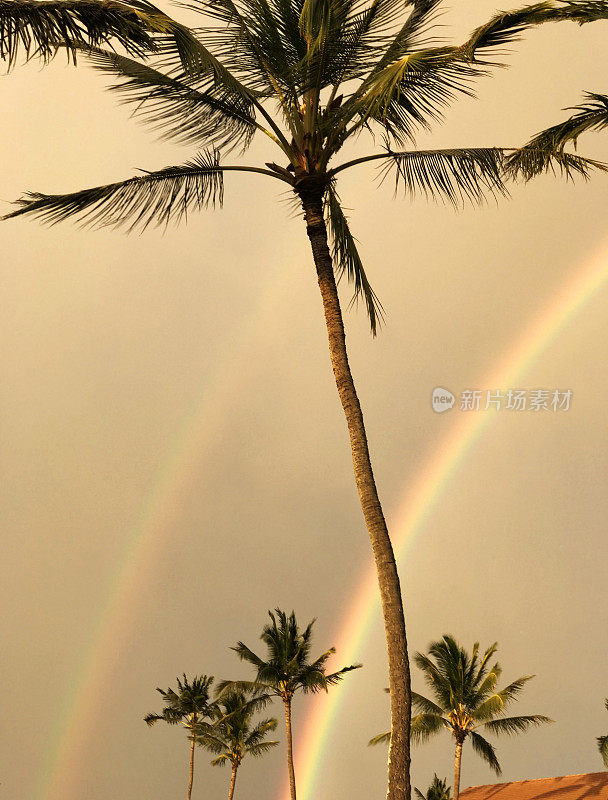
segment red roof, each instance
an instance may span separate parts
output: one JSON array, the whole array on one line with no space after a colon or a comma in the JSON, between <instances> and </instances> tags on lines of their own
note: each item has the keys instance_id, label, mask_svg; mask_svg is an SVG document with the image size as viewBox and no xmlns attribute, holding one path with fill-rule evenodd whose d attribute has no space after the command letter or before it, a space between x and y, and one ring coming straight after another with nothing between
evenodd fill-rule
<instances>
[{"instance_id":1,"label":"red roof","mask_svg":"<svg viewBox=\"0 0 608 800\"><path fill-rule=\"evenodd\" d=\"M461 800L608 800L608 772L583 774L478 786L467 788L460 793Z\"/></svg>"}]
</instances>

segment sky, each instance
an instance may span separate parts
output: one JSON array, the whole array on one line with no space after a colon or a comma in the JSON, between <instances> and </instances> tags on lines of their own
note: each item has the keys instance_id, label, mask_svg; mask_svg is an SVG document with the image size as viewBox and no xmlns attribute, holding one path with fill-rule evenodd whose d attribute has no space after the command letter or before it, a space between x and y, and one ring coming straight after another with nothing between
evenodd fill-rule
<instances>
[{"instance_id":1,"label":"sky","mask_svg":"<svg viewBox=\"0 0 608 800\"><path fill-rule=\"evenodd\" d=\"M174 686L176 676L251 677L229 648L241 639L255 650L269 608L293 609L302 625L316 617L313 653L338 646L334 664L364 663L327 696L298 698L293 712L300 800L384 796L387 752L366 742L388 727L386 660L380 612L373 592L361 595L373 564L354 484L346 430L330 368L321 307L304 225L275 184L257 175L226 177L224 208L192 216L187 225L128 236L116 231L86 231L68 223L50 229L26 218L1 224L0 271L3 298L0 399L2 545L3 743L0 789L9 800L104 800L110 797L180 797L186 791L187 743L183 730L161 726L148 730L142 718L163 705L154 687ZM513 712L548 714L554 724L496 744L505 781L601 770L594 739L608 730L603 698L608 694L605 531L606 507L608 244L604 215L608 176L570 183L547 175L513 191L510 199L460 211L400 195L367 164L345 173L339 186L369 277L386 310L386 324L372 339L362 308L349 308L350 288L340 285L351 365L363 407L377 483L397 552L412 653L450 632L466 647L498 641L504 681L534 673ZM27 190L67 192L188 160L194 150L158 140L106 91L107 78L57 61L44 69L34 62L0 78L1 208ZM419 147L519 145L582 100L583 90L606 92L606 22L590 26L546 26L512 47L507 68L478 84L478 98L459 101L444 124L418 140ZM459 410L463 391L571 390L569 410L476 412ZM264 759L242 765L236 797L285 799L284 733L279 725L280 746ZM412 783L424 790L435 773L452 783L453 745L446 735L413 750ZM457 41L496 11L495 0L446 5L442 34ZM230 777L199 750L193 797L223 797ZM494 782L494 774L465 745L461 786ZM597 133L580 139L578 152L608 161L607 136ZM430 403L434 387L449 389L457 399L452 410L438 415ZM264 143L256 142L242 163L259 164L277 157ZM373 152L374 142L362 136L348 151L349 158ZM313 765L308 755L315 737L323 739ZM413 687L423 690L421 675L413 668Z\"/></svg>"}]
</instances>

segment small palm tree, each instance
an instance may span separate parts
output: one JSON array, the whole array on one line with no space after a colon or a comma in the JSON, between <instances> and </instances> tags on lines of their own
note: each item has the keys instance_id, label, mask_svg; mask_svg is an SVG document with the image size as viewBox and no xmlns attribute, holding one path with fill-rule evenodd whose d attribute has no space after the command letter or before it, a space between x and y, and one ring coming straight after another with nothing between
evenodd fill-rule
<instances>
[{"instance_id":1,"label":"small palm tree","mask_svg":"<svg viewBox=\"0 0 608 800\"><path fill-rule=\"evenodd\" d=\"M415 794L418 800L451 800L451 787L447 787L447 779L440 780L435 773L433 780L430 785L425 794L424 794L416 787L414 787Z\"/></svg>"},{"instance_id":2,"label":"small palm tree","mask_svg":"<svg viewBox=\"0 0 608 800\"><path fill-rule=\"evenodd\" d=\"M267 647L266 660L256 654L241 641L233 649L242 660L246 661L256 668L257 674L255 681L222 681L218 686L219 692L239 690L264 692L266 698L277 697L284 703L287 747L287 761L291 800L296 800L296 789L293 754L291 710L293 696L300 690L306 693L318 692L338 683L347 672L360 668L360 664L352 665L330 674L325 673L325 663L336 650L332 647L313 661L308 661L314 618L304 630L300 631L293 610L289 616L277 607L275 613L268 611L271 622L265 625L260 638Z\"/></svg>"},{"instance_id":3,"label":"small palm tree","mask_svg":"<svg viewBox=\"0 0 608 800\"><path fill-rule=\"evenodd\" d=\"M234 793L238 769L245 756L260 757L280 743L266 740L266 735L277 728L277 720L273 718L264 719L256 724L252 724L252 717L256 709L256 698L249 700L243 691L234 691L223 696L214 709L212 725L206 725L195 734L196 743L218 756L210 763L215 766L222 766L230 761L232 768L228 796L228 800L232 800Z\"/></svg>"},{"instance_id":4,"label":"small palm tree","mask_svg":"<svg viewBox=\"0 0 608 800\"><path fill-rule=\"evenodd\" d=\"M604 765L608 768L608 735L597 737L597 743L598 749L603 760ZM605 706L608 711L608 697L605 700Z\"/></svg>"},{"instance_id":5,"label":"small palm tree","mask_svg":"<svg viewBox=\"0 0 608 800\"><path fill-rule=\"evenodd\" d=\"M489 669L489 661L498 648L495 642L479 659L479 643L475 643L471 656L449 635L444 635L440 641L433 642L428 648L428 655L417 652L413 659L422 672L435 697L435 702L412 691L412 707L419 712L411 721L411 736L413 741L422 742L443 729L450 731L455 740L454 781L454 800L458 800L459 794L462 750L465 740L470 737L473 748L498 775L502 772L493 746L477 730L481 728L494 735L519 733L539 724L553 722L548 717L540 715L502 716L508 705L515 699L531 676L520 677L501 690L495 690L502 671L498 661ZM372 738L370 745L390 740L390 732Z\"/></svg>"},{"instance_id":6,"label":"small palm tree","mask_svg":"<svg viewBox=\"0 0 608 800\"><path fill-rule=\"evenodd\" d=\"M157 690L163 698L165 707L160 714L150 713L144 719L150 727L160 720L172 725L181 723L189 732L190 747L189 780L187 794L188 800L191 798L194 773L195 732L203 721L212 717L215 709L214 703L210 702L210 689L214 679L205 675L201 676L195 676L190 682L184 673L183 681L177 678L177 691L170 688L165 691L159 688Z\"/></svg>"}]
</instances>

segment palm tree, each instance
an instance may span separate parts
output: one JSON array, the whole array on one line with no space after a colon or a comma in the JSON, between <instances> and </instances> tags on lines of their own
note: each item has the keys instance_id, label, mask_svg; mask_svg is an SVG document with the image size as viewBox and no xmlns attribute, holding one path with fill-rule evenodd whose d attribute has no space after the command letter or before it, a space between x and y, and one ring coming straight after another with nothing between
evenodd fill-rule
<instances>
[{"instance_id":1,"label":"palm tree","mask_svg":"<svg viewBox=\"0 0 608 800\"><path fill-rule=\"evenodd\" d=\"M118 81L112 88L146 121L167 137L200 148L190 161L113 183L67 194L26 194L8 217L29 214L52 223L74 216L86 225L138 227L181 220L191 211L222 203L225 173L250 172L277 181L291 193L303 212L324 311L332 367L349 434L357 490L376 565L387 642L392 731L388 769L388 800L409 800L410 682L405 622L400 584L393 550L374 477L362 412L349 364L336 281L344 272L354 285L355 297L364 300L373 334L382 318L382 308L369 282L338 194L338 178L346 171L373 160L409 194L421 193L456 204L506 194L507 181L557 169L570 178L604 166L563 149L486 147L416 150L416 132L438 123L454 99L472 94L474 82L494 68L498 50L533 26L558 20L590 21L608 18L608 0L546 0L496 15L457 45L434 46L428 36L441 0L192 0L191 6L203 13L203 25L194 32L175 22L169 33L153 34L155 53L145 62L98 47L84 48L83 58ZM227 153L246 150L256 134L268 138L278 150L278 162L250 165L226 162ZM374 149L364 157L334 161L349 141L369 131ZM125 0L122 7L138 7Z\"/></svg>"},{"instance_id":2,"label":"palm tree","mask_svg":"<svg viewBox=\"0 0 608 800\"><path fill-rule=\"evenodd\" d=\"M608 735L597 737L597 743L598 749L603 760L604 765L608 768ZM608 709L608 698L605 698L605 705L607 711Z\"/></svg>"},{"instance_id":3,"label":"palm tree","mask_svg":"<svg viewBox=\"0 0 608 800\"><path fill-rule=\"evenodd\" d=\"M481 728L494 735L521 733L531 727L553 721L543 715L504 716L504 711L533 676L520 677L501 690L495 688L503 670L497 661L490 669L489 661L497 649L497 643L492 644L479 659L479 643L475 643L471 656L449 635L444 635L441 640L432 643L428 649L428 655L417 652L413 660L423 672L425 680L434 694L435 702L412 691L412 707L419 712L411 721L412 741L422 742L445 728L455 739L454 780L454 800L458 800L459 794L462 748L466 739L470 736L473 748L497 774L502 772L493 746L477 731ZM370 739L370 745L391 739L389 732Z\"/></svg>"},{"instance_id":4,"label":"palm tree","mask_svg":"<svg viewBox=\"0 0 608 800\"><path fill-rule=\"evenodd\" d=\"M260 757L280 743L266 740L267 734L277 728L277 719L269 718L252 725L252 718L256 708L256 699L249 700L244 692L236 691L227 694L217 703L213 715L213 725L207 725L195 735L196 743L217 755L211 764L221 766L230 761L232 769L228 795L228 800L233 798L238 769L245 756Z\"/></svg>"},{"instance_id":5,"label":"palm tree","mask_svg":"<svg viewBox=\"0 0 608 800\"><path fill-rule=\"evenodd\" d=\"M342 680L344 674L360 667L360 664L352 665L330 674L325 671L326 662L335 651L333 647L314 660L309 659L314 618L302 632L298 625L293 610L289 616L277 607L274 613L269 611L270 623L265 625L260 638L267 647L266 660L256 654L241 641L233 649L240 658L255 667L257 674L254 681L223 681L218 684L219 693L237 690L262 692L265 698L279 697L284 705L287 747L287 761L291 800L296 800L296 788L293 758L292 727L292 700L296 692L313 693L324 690Z\"/></svg>"},{"instance_id":6,"label":"palm tree","mask_svg":"<svg viewBox=\"0 0 608 800\"><path fill-rule=\"evenodd\" d=\"M163 698L165 707L160 714L150 713L143 719L150 727L160 720L172 725L180 723L189 731L190 748L189 779L187 797L190 800L192 791L194 772L195 733L205 719L209 719L213 716L215 708L214 703L210 701L210 689L214 677L196 676L190 682L184 673L183 681L177 678L177 691L170 688L165 691L159 688L157 690Z\"/></svg>"},{"instance_id":7,"label":"palm tree","mask_svg":"<svg viewBox=\"0 0 608 800\"><path fill-rule=\"evenodd\" d=\"M418 788L414 787L415 794L418 800L451 800L451 787L447 787L447 779L440 780L435 773L433 780L424 795Z\"/></svg>"}]
</instances>

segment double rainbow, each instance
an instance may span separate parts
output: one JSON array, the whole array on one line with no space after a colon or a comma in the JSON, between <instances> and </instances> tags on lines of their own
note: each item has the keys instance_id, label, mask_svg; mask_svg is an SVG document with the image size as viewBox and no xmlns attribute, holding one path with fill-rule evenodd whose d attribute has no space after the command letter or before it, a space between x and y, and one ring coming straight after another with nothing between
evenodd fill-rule
<instances>
[{"instance_id":1,"label":"double rainbow","mask_svg":"<svg viewBox=\"0 0 608 800\"><path fill-rule=\"evenodd\" d=\"M34 800L65 800L78 794L84 768L80 742L93 727L100 710L99 688L105 684L117 661L116 652L129 635L143 590L153 574L167 540L167 535L190 488L192 477L200 463L201 452L212 444L223 424L222 417L227 400L236 389L250 355L246 347L238 364L227 358L209 386L192 418L185 426L131 533L117 573L111 583L106 604L84 660L71 685L76 686L60 715L33 794ZM605 284L608 278L608 253L604 247L563 288L541 312L526 332L481 385L492 389L513 387L570 321ZM480 437L492 418L489 412L458 413L453 427L407 494L395 521L391 527L396 553L402 560L415 534L419 531L453 475ZM344 702L345 691L317 698L304 729L296 756L300 800L310 800L339 705ZM357 660L357 655L380 616L375 569L370 569L362 576L348 615L339 625L337 643L341 658L346 663ZM245 326L239 339L247 342L262 325L288 287L282 284L280 276L272 276L271 286L278 287L267 293L259 309ZM286 786L281 797L289 798Z\"/></svg>"}]
</instances>

